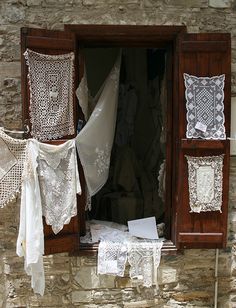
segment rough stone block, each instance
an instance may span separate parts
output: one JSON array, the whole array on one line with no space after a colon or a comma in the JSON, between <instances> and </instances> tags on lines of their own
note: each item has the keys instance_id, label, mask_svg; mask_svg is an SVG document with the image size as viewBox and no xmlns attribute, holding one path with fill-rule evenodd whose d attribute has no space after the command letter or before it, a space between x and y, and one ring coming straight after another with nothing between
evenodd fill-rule
<instances>
[{"instance_id":1,"label":"rough stone block","mask_svg":"<svg viewBox=\"0 0 236 308\"><path fill-rule=\"evenodd\" d=\"M209 6L215 8L227 8L231 7L231 0L209 0Z\"/></svg>"},{"instance_id":2,"label":"rough stone block","mask_svg":"<svg viewBox=\"0 0 236 308\"><path fill-rule=\"evenodd\" d=\"M87 267L81 267L79 271L77 273L75 277L76 282L83 288L86 289L105 288L114 288L114 284L115 276L107 275L97 275L97 267L95 266L91 266Z\"/></svg>"},{"instance_id":3,"label":"rough stone block","mask_svg":"<svg viewBox=\"0 0 236 308\"><path fill-rule=\"evenodd\" d=\"M177 6L195 8L208 7L208 0L176 0L165 0L165 3L171 6L173 6L173 8Z\"/></svg>"},{"instance_id":4,"label":"rough stone block","mask_svg":"<svg viewBox=\"0 0 236 308\"><path fill-rule=\"evenodd\" d=\"M91 291L73 291L72 294L72 303L90 303L92 302L93 292Z\"/></svg>"},{"instance_id":5,"label":"rough stone block","mask_svg":"<svg viewBox=\"0 0 236 308\"><path fill-rule=\"evenodd\" d=\"M169 267L163 267L159 269L159 271L158 280L159 284L167 284L176 282L178 277L177 272L177 270L173 268Z\"/></svg>"}]
</instances>

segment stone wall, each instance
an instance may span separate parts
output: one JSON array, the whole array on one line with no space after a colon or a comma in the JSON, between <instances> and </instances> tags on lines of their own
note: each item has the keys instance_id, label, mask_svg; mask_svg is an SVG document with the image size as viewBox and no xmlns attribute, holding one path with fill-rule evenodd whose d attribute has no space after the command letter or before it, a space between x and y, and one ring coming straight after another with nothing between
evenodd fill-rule
<instances>
[{"instance_id":1,"label":"stone wall","mask_svg":"<svg viewBox=\"0 0 236 308\"><path fill-rule=\"evenodd\" d=\"M21 308L42 307L85 307L89 308L134 307L212 307L214 296L214 280L215 250L186 250L183 254L175 256L163 256L159 273L160 290L154 288L138 290L132 286L128 277L120 278L96 275L96 257L70 257L66 254L45 257L46 285L45 297L41 297L33 294L30 287L30 277L27 277L23 269L23 261L15 255L15 249L19 211L19 200L0 210L0 307L6 308L15 307ZM1 0L0 5L0 124L12 128L21 128L20 66L20 26L42 27L52 29L62 29L64 23L100 24L126 24L187 25L188 32L232 32L232 104L236 104L236 1L228 0ZM236 158L231 157L229 229L229 238L228 249L220 250L219 263L219 278L218 299L219 307L225 308L236 307L236 246L236 189Z\"/></svg>"}]
</instances>

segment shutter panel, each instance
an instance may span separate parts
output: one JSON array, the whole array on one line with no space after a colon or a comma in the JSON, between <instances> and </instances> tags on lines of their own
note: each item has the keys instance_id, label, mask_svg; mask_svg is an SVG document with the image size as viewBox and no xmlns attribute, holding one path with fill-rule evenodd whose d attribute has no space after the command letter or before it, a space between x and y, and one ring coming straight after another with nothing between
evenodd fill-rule
<instances>
[{"instance_id":1,"label":"shutter panel","mask_svg":"<svg viewBox=\"0 0 236 308\"><path fill-rule=\"evenodd\" d=\"M183 74L185 73L199 77L211 77L217 75L225 74L224 101L224 108L226 135L228 137L230 133L230 110L231 88L230 90L231 76L230 68L231 64L230 39L230 34L215 33L213 34L184 34L179 37L176 44L176 50L177 64L175 68L175 80L178 80L175 90L174 97L178 97L176 105L174 105L174 117L173 121L174 129L173 131L175 143L174 152L174 165L175 171L173 179L174 207L176 214L173 219L173 228L175 228L175 234L173 240L179 248L221 248L226 246L227 236L228 191L229 189L229 140L214 140L192 139L186 139L186 129L187 125L186 116L186 107L185 90ZM184 155L197 156L206 156L219 155L224 153L223 170L223 195L222 214L218 211L195 213L190 213L188 185L188 172L187 161Z\"/></svg>"},{"instance_id":2,"label":"shutter panel","mask_svg":"<svg viewBox=\"0 0 236 308\"><path fill-rule=\"evenodd\" d=\"M75 63L74 86L75 88L78 83L78 69L76 70L78 63L77 50L75 37L72 33L68 33L64 31L58 31L41 29L21 28L21 66L22 70L21 74L23 111L22 109L23 117L23 123L30 126L29 115L29 108L30 104L29 89L27 77L28 69L23 54L27 47L28 48L37 52L47 54L60 54L74 52L75 56ZM61 252L75 252L79 246L79 227L78 216L72 218L69 224L64 226L64 228L56 236L53 232L50 226L46 225L44 220L45 250L45 254L49 254ZM77 108L75 92L74 90L73 109L74 107L74 122L75 130L76 132L77 116L78 112ZM64 142L62 140L54 141L49 142L55 144ZM64 136L63 139L68 139L76 136ZM82 196L78 196L78 204ZM29 133L28 137L30 137Z\"/></svg>"}]
</instances>

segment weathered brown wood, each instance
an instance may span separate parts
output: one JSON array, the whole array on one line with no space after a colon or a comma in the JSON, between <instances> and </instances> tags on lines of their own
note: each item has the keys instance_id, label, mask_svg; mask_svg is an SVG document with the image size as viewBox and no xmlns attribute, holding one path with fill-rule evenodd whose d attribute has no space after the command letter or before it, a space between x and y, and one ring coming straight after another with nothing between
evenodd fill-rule
<instances>
[{"instance_id":1,"label":"weathered brown wood","mask_svg":"<svg viewBox=\"0 0 236 308\"><path fill-rule=\"evenodd\" d=\"M212 149L210 150L219 149L224 149L226 144L230 143L229 142L229 140L216 140L192 139L188 139L184 138L182 139L181 140L181 148L184 149Z\"/></svg>"},{"instance_id":2,"label":"weathered brown wood","mask_svg":"<svg viewBox=\"0 0 236 308\"><path fill-rule=\"evenodd\" d=\"M47 54L61 54L70 52L74 52L75 56L75 66L76 68L74 76L74 94L73 103L75 132L77 128L78 112L77 101L75 93L75 90L78 85L78 70L77 43L73 33L67 33L63 31L56 31L41 29L21 28L21 65L22 69L21 73L22 81L22 91L23 121L30 126L29 114L30 100L29 89L27 77L28 71L23 54L27 47L35 51ZM79 221L77 216L72 218L69 224L64 226L64 228L56 236L53 232L50 226L46 225L44 220L45 249L45 254L61 252L73 252L77 250L79 246ZM60 144L71 138L75 137L76 134L69 136L65 136L60 140L54 140L47 142L51 144ZM28 137L30 137L29 133Z\"/></svg>"},{"instance_id":3,"label":"weathered brown wood","mask_svg":"<svg viewBox=\"0 0 236 308\"><path fill-rule=\"evenodd\" d=\"M130 25L65 25L65 30L67 31L76 33L77 36L80 41L86 41L87 45L90 42L99 44L110 43L111 45L118 44L121 46L127 44L131 45L133 43L138 45L136 46L142 46L143 43L151 42L149 43L153 44L157 44L161 42L172 42L175 38L178 33L182 32L186 32L186 26L164 26Z\"/></svg>"},{"instance_id":4,"label":"weathered brown wood","mask_svg":"<svg viewBox=\"0 0 236 308\"><path fill-rule=\"evenodd\" d=\"M186 73L200 77L207 76L211 77L216 75L225 74L226 76L224 92L225 96L224 100L225 110L224 108L226 133L229 137L230 119L230 100L231 96L230 89L230 81L231 77L230 66L230 34L184 34L180 36L177 45L178 62L175 68L178 72L178 89L176 92L178 95L178 100L176 108L178 115L178 119L175 136L176 140L176 153L174 156L178 162L176 185L175 194L176 217L175 223L176 231L176 245L180 248L214 248L225 247L227 239L228 189L229 181L229 140L186 140L186 107L183 73ZM187 163L185 154L195 156L206 156L224 154L223 181L223 195L222 212L190 213L188 186L188 176Z\"/></svg>"}]
</instances>

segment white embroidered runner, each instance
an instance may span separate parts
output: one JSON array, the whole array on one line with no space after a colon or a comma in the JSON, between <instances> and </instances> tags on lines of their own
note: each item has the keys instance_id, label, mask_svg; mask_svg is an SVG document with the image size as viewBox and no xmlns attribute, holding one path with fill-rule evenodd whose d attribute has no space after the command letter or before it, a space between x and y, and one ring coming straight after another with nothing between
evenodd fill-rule
<instances>
[{"instance_id":1,"label":"white embroidered runner","mask_svg":"<svg viewBox=\"0 0 236 308\"><path fill-rule=\"evenodd\" d=\"M120 64L120 55L119 55L110 73L105 81L98 98L97 103L88 121L76 137L76 144L80 160L83 167L84 173L89 194L91 197L98 192L107 180L109 171L111 150L112 148L116 123L119 78ZM88 97L87 95L82 95L80 92L80 99ZM82 105L86 105L83 101ZM84 86L81 90L86 88Z\"/></svg>"},{"instance_id":2,"label":"white embroidered runner","mask_svg":"<svg viewBox=\"0 0 236 308\"><path fill-rule=\"evenodd\" d=\"M39 182L41 194L43 216L44 214L47 224L52 226L52 230L56 234L63 228L64 224L69 224L71 217L78 215L77 214L77 199L76 195L81 193L80 181L78 171L75 143L74 138L60 145L55 145L38 143L39 149L38 166Z\"/></svg>"},{"instance_id":3,"label":"white embroidered runner","mask_svg":"<svg viewBox=\"0 0 236 308\"><path fill-rule=\"evenodd\" d=\"M59 55L51 55L41 54L28 49L24 54L29 70L28 76L30 91L30 118L32 125L31 133L33 137L39 140L45 140L61 138L61 137L74 134L73 115L73 93L74 55L72 52L67 54Z\"/></svg>"},{"instance_id":4,"label":"white embroidered runner","mask_svg":"<svg viewBox=\"0 0 236 308\"><path fill-rule=\"evenodd\" d=\"M188 173L189 195L189 199L191 211L189 212L193 212L220 211L221 213L222 197L223 173L223 159L224 155L216 156L196 157L186 156L188 164Z\"/></svg>"},{"instance_id":5,"label":"white embroidered runner","mask_svg":"<svg viewBox=\"0 0 236 308\"><path fill-rule=\"evenodd\" d=\"M208 77L198 77L184 74L185 92L186 103L187 113L187 128L186 137L189 138L220 139L226 139L225 129L224 124L225 120L224 113L224 85L225 75L215 76L210 78Z\"/></svg>"},{"instance_id":6,"label":"white embroidered runner","mask_svg":"<svg viewBox=\"0 0 236 308\"><path fill-rule=\"evenodd\" d=\"M20 190L23 168L26 157L26 148L27 140L22 140L16 139L9 136L0 128L0 173L0 208L4 207L4 206L15 198Z\"/></svg>"}]
</instances>

